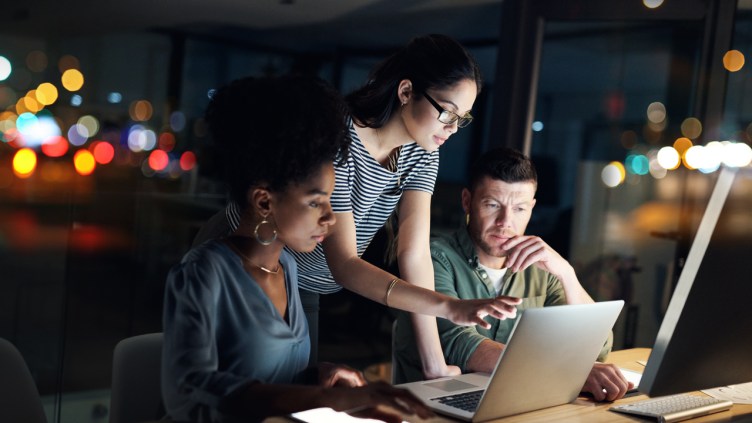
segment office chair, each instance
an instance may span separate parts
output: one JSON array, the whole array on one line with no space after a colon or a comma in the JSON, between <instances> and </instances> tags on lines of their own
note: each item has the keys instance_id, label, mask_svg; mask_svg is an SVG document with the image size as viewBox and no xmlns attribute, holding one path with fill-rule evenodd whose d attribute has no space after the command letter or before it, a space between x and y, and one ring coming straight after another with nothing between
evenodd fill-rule
<instances>
[{"instance_id":1,"label":"office chair","mask_svg":"<svg viewBox=\"0 0 752 423\"><path fill-rule=\"evenodd\" d=\"M163 333L153 333L124 338L116 345L113 355L113 366L110 411L110 423L131 423L158 420L164 417L165 413L161 393L161 357L163 338Z\"/></svg>"},{"instance_id":2,"label":"office chair","mask_svg":"<svg viewBox=\"0 0 752 423\"><path fill-rule=\"evenodd\" d=\"M30 372L22 356L13 344L4 339L0 338L0 421L5 422L34 423L48 423L37 388Z\"/></svg>"}]
</instances>

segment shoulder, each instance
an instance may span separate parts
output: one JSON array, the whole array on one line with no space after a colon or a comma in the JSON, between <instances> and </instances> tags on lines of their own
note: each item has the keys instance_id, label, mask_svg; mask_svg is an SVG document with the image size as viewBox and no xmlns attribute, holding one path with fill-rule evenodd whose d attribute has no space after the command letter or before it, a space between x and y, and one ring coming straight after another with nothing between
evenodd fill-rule
<instances>
[{"instance_id":1,"label":"shoulder","mask_svg":"<svg viewBox=\"0 0 752 423\"><path fill-rule=\"evenodd\" d=\"M404 146L400 154L408 161L412 162L425 164L434 163L438 163L439 157L439 151L437 150L430 152L425 150L416 143L413 142Z\"/></svg>"},{"instance_id":2,"label":"shoulder","mask_svg":"<svg viewBox=\"0 0 752 423\"><path fill-rule=\"evenodd\" d=\"M235 256L227 246L220 240L215 239L207 241L200 245L192 249L185 254L180 262L176 267L183 268L192 268L198 271L215 271L221 268L228 266Z\"/></svg>"},{"instance_id":3,"label":"shoulder","mask_svg":"<svg viewBox=\"0 0 752 423\"><path fill-rule=\"evenodd\" d=\"M451 234L443 233L432 235L430 242L430 250L432 258L437 261L448 267L450 266L452 261L462 260L457 250L457 247Z\"/></svg>"}]
</instances>

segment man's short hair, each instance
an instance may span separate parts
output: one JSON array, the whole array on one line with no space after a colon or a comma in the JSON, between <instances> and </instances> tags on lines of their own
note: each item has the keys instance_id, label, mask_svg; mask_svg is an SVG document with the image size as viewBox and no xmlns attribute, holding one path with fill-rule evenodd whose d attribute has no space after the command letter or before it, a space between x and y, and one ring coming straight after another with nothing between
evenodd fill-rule
<instances>
[{"instance_id":1,"label":"man's short hair","mask_svg":"<svg viewBox=\"0 0 752 423\"><path fill-rule=\"evenodd\" d=\"M537 187L537 173L531 160L526 156L517 150L504 147L500 147L488 151L482 154L473 165L470 170L469 188L472 192L481 180L487 176L493 179L500 180L507 183L524 182L532 182Z\"/></svg>"}]
</instances>

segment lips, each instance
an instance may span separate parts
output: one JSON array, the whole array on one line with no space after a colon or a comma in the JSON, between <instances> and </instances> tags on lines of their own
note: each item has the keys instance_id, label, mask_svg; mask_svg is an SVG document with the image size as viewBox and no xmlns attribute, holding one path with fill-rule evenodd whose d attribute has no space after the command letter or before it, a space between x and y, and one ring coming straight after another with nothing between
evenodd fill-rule
<instances>
[{"instance_id":1,"label":"lips","mask_svg":"<svg viewBox=\"0 0 752 423\"><path fill-rule=\"evenodd\" d=\"M434 140L437 145L440 146L444 144L446 142L447 138L442 138L435 136L434 135Z\"/></svg>"}]
</instances>

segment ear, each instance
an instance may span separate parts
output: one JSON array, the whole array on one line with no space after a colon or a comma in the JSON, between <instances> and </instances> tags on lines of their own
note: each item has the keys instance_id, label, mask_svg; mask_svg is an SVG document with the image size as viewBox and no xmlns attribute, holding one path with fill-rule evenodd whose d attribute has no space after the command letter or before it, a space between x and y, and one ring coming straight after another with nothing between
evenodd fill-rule
<instances>
[{"instance_id":1,"label":"ear","mask_svg":"<svg viewBox=\"0 0 752 423\"><path fill-rule=\"evenodd\" d=\"M399 100L402 105L404 105L409 102L413 95L413 89L412 82L408 79L404 79L399 82L397 90L397 95Z\"/></svg>"},{"instance_id":2,"label":"ear","mask_svg":"<svg viewBox=\"0 0 752 423\"><path fill-rule=\"evenodd\" d=\"M534 198L531 203L531 211L532 211L537 201L538 200Z\"/></svg>"},{"instance_id":3,"label":"ear","mask_svg":"<svg viewBox=\"0 0 752 423\"><path fill-rule=\"evenodd\" d=\"M252 187L248 193L248 203L251 209L263 217L267 217L271 212L271 193L267 188L261 187Z\"/></svg>"},{"instance_id":4,"label":"ear","mask_svg":"<svg viewBox=\"0 0 752 423\"><path fill-rule=\"evenodd\" d=\"M462 206L463 210L466 214L470 214L470 205L472 197L472 195L469 189L465 188L463 188L461 195Z\"/></svg>"}]
</instances>

